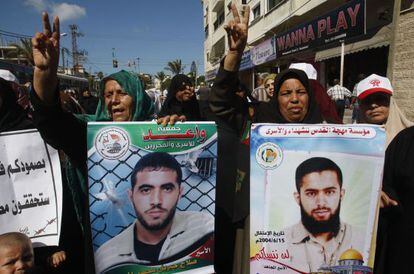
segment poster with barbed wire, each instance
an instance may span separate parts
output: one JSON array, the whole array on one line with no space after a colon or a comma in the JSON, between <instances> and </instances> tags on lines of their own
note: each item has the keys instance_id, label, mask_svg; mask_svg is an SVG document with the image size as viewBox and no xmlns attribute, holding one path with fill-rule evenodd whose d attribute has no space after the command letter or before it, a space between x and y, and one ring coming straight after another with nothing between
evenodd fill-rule
<instances>
[{"instance_id":1,"label":"poster with barbed wire","mask_svg":"<svg viewBox=\"0 0 414 274\"><path fill-rule=\"evenodd\" d=\"M55 246L59 244L60 232L62 217L62 185L61 170L58 151L46 144L36 129L24 130L0 133L0 234L11 232L21 232L30 238L34 247L47 246Z\"/></svg>"},{"instance_id":2,"label":"poster with barbed wire","mask_svg":"<svg viewBox=\"0 0 414 274\"><path fill-rule=\"evenodd\" d=\"M304 125L295 124L291 125L253 124L251 132L251 152L250 235L250 273L266 274L271 273L289 274L296 273L372 273L377 218L379 193L381 185L385 143L385 132L383 128L373 125Z\"/></svg>"},{"instance_id":3,"label":"poster with barbed wire","mask_svg":"<svg viewBox=\"0 0 414 274\"><path fill-rule=\"evenodd\" d=\"M214 219L217 149L217 136L215 124L210 122L182 123L164 127L153 122L101 123L88 123L88 166L89 204L96 273L213 273L214 243Z\"/></svg>"}]
</instances>

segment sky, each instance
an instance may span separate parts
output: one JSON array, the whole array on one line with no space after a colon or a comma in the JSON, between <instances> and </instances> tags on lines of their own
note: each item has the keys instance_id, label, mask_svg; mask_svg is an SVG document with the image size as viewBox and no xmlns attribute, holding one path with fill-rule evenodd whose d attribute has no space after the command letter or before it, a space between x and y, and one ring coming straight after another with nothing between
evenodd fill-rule
<instances>
[{"instance_id":1,"label":"sky","mask_svg":"<svg viewBox=\"0 0 414 274\"><path fill-rule=\"evenodd\" d=\"M71 39L69 25L76 24L84 36L78 38L78 48L88 52L87 61L84 65L85 69L94 73L102 70L105 75L122 69L133 70L153 74L163 70L168 74L164 69L168 61L179 59L186 65L184 72L189 72L192 61L198 63L198 74L204 74L203 55L203 49L204 37L202 4L201 0L91 0L85 1L69 0L65 1L53 0L2 0L0 12L0 31L4 31L33 36L35 32L42 31L41 12L46 11L54 15L59 15L61 22L61 33L69 34L61 38L61 46L71 49ZM118 69L112 68L112 48L119 63ZM139 67L127 67L128 61L138 63L137 58L139 58Z\"/></svg>"}]
</instances>

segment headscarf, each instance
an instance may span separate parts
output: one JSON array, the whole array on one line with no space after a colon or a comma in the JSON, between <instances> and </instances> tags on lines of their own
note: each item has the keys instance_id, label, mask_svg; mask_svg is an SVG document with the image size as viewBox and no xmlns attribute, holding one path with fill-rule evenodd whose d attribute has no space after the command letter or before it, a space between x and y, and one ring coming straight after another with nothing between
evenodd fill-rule
<instances>
[{"instance_id":1,"label":"headscarf","mask_svg":"<svg viewBox=\"0 0 414 274\"><path fill-rule=\"evenodd\" d=\"M309 100L308 110L306 115L304 119L299 123L311 124L320 123L324 121L320 113L319 108L316 103L316 100L312 89L307 76L305 72L301 70L295 69L287 69L276 76L274 84L274 95L269 102L265 103L261 103L255 110L254 122L265 123L291 123L284 118L280 112L278 100L278 94L282 85L285 80L291 79L295 79L299 80L308 92Z\"/></svg>"},{"instance_id":2,"label":"headscarf","mask_svg":"<svg viewBox=\"0 0 414 274\"><path fill-rule=\"evenodd\" d=\"M83 120L90 121L112 121L105 104L104 97L104 93L105 85L108 80L115 80L123 89L126 92L133 98L134 107L132 121L141 121L149 119L154 112L154 106L150 98L145 91L139 78L135 75L131 73L124 70L118 72L110 75L106 77L101 81L99 97L99 101L97 107L95 115L77 115L77 117Z\"/></svg>"},{"instance_id":3,"label":"headscarf","mask_svg":"<svg viewBox=\"0 0 414 274\"><path fill-rule=\"evenodd\" d=\"M410 127L414 125L414 122L408 120L401 110L399 108L394 99L391 96L390 101L389 113L387 121L385 125L386 133L386 146L390 145L389 144L396 135L401 131L406 128Z\"/></svg>"},{"instance_id":4,"label":"headscarf","mask_svg":"<svg viewBox=\"0 0 414 274\"><path fill-rule=\"evenodd\" d=\"M189 121L194 121L201 120L199 105L195 95L187 102L181 102L176 99L176 93L182 88L186 86L193 86L191 80L188 76L181 74L177 74L172 78L170 86L168 90L167 97L163 105L160 113L160 117L176 114L179 115L185 115L188 122Z\"/></svg>"},{"instance_id":5,"label":"headscarf","mask_svg":"<svg viewBox=\"0 0 414 274\"><path fill-rule=\"evenodd\" d=\"M0 77L0 96L2 100L2 103L0 107L0 132L26 129L33 128L32 122L28 118L25 111L23 109L17 102L16 96L11 86L7 81Z\"/></svg>"}]
</instances>

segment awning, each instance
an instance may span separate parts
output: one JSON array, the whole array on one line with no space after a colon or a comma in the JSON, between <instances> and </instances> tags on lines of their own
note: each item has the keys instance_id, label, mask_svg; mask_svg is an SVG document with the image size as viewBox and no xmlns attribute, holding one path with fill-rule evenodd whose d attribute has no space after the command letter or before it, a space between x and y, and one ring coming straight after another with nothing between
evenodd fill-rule
<instances>
[{"instance_id":1,"label":"awning","mask_svg":"<svg viewBox=\"0 0 414 274\"><path fill-rule=\"evenodd\" d=\"M391 35L392 30L391 25L387 25L379 30L372 38L345 45L345 54L355 53L361 51L390 45ZM341 56L341 46L317 52L315 55L315 62L317 62L328 59Z\"/></svg>"}]
</instances>

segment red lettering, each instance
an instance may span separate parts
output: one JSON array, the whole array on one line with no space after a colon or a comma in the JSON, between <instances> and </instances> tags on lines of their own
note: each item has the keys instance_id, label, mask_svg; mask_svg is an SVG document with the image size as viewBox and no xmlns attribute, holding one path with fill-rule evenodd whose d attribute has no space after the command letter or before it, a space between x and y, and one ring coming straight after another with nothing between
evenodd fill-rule
<instances>
[{"instance_id":1,"label":"red lettering","mask_svg":"<svg viewBox=\"0 0 414 274\"><path fill-rule=\"evenodd\" d=\"M301 28L303 29L299 29L297 30L298 34L297 32L298 39L300 44L305 43L309 42L308 41L308 39L306 35L306 27Z\"/></svg>"},{"instance_id":2,"label":"red lettering","mask_svg":"<svg viewBox=\"0 0 414 274\"><path fill-rule=\"evenodd\" d=\"M322 19L318 21L318 38L321 38L322 32L326 30L326 20L324 19ZM309 33L309 28L308 31Z\"/></svg>"},{"instance_id":3,"label":"red lettering","mask_svg":"<svg viewBox=\"0 0 414 274\"><path fill-rule=\"evenodd\" d=\"M328 16L327 21L327 34L329 35L335 32L335 28L332 28L331 23L331 18L332 17Z\"/></svg>"},{"instance_id":4,"label":"red lettering","mask_svg":"<svg viewBox=\"0 0 414 274\"><path fill-rule=\"evenodd\" d=\"M353 11L351 7L350 6L347 10L349 15L351 19L351 26L354 27L356 26L356 19L360 8L360 4L358 4L356 5L354 10Z\"/></svg>"},{"instance_id":5,"label":"red lettering","mask_svg":"<svg viewBox=\"0 0 414 274\"><path fill-rule=\"evenodd\" d=\"M285 37L287 36L282 36L277 38L277 42L278 50L279 50L283 51L285 48Z\"/></svg>"},{"instance_id":6,"label":"red lettering","mask_svg":"<svg viewBox=\"0 0 414 274\"><path fill-rule=\"evenodd\" d=\"M298 44L298 42L297 31L293 32L291 34L291 40L292 46L297 46Z\"/></svg>"},{"instance_id":7,"label":"red lettering","mask_svg":"<svg viewBox=\"0 0 414 274\"><path fill-rule=\"evenodd\" d=\"M292 43L290 38L290 34L287 34L286 37L286 45L285 45L287 49L292 47Z\"/></svg>"},{"instance_id":8,"label":"red lettering","mask_svg":"<svg viewBox=\"0 0 414 274\"><path fill-rule=\"evenodd\" d=\"M307 38L308 42L310 40L315 40L315 36L314 31L312 25L310 25L308 27L307 34Z\"/></svg>"},{"instance_id":9,"label":"red lettering","mask_svg":"<svg viewBox=\"0 0 414 274\"><path fill-rule=\"evenodd\" d=\"M345 16L344 11L340 11L338 14L338 18L336 28L337 33L341 28L345 30L349 29L348 28L347 22Z\"/></svg>"}]
</instances>

